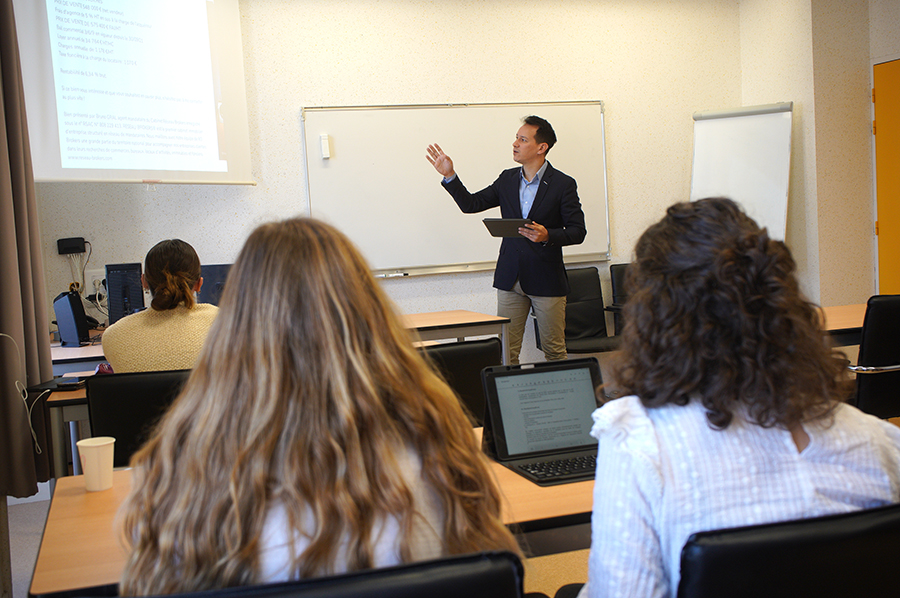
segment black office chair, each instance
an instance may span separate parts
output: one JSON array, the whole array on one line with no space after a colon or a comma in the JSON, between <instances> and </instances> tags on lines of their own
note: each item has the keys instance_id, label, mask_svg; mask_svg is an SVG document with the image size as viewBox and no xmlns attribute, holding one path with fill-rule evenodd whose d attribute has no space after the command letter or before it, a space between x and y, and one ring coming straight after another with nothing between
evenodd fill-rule
<instances>
[{"instance_id":1,"label":"black office chair","mask_svg":"<svg viewBox=\"0 0 900 598\"><path fill-rule=\"evenodd\" d=\"M857 374L856 406L863 411L884 419L900 416L900 295L877 295L869 299L861 333L857 366L848 367Z\"/></svg>"},{"instance_id":2,"label":"black office chair","mask_svg":"<svg viewBox=\"0 0 900 598\"><path fill-rule=\"evenodd\" d=\"M486 339L429 345L425 346L423 351L443 376L451 388L455 391L473 419L473 426L483 426L486 401L480 372L487 366L502 365L502 349L500 339L495 337Z\"/></svg>"},{"instance_id":3,"label":"black office chair","mask_svg":"<svg viewBox=\"0 0 900 598\"><path fill-rule=\"evenodd\" d=\"M612 296L612 303L605 309L613 313L614 321L614 331L615 335L621 335L623 327L622 309L627 298L625 290L625 277L629 263L622 263L618 264L610 264L609 268Z\"/></svg>"},{"instance_id":4,"label":"black office chair","mask_svg":"<svg viewBox=\"0 0 900 598\"><path fill-rule=\"evenodd\" d=\"M190 370L165 371L111 374L90 376L87 380L86 391L92 436L110 436L116 439L114 450L114 467L128 467L130 458L143 444L152 428L177 396L181 388L190 374Z\"/></svg>"},{"instance_id":5,"label":"black office chair","mask_svg":"<svg viewBox=\"0 0 900 598\"><path fill-rule=\"evenodd\" d=\"M575 354L593 353L617 350L620 339L608 336L607 331L603 299L598 270L595 266L567 270L570 291L567 295L565 338L567 352ZM541 348L538 320L534 319L534 326L537 348Z\"/></svg>"},{"instance_id":6,"label":"black office chair","mask_svg":"<svg viewBox=\"0 0 900 598\"><path fill-rule=\"evenodd\" d=\"M805 596L820 598L845 597L883 597L898 593L896 576L897 556L900 552L900 504L845 514L762 525L696 533L689 538L681 553L681 577L677 597L682 598L742 597L793 598Z\"/></svg>"},{"instance_id":7,"label":"black office chair","mask_svg":"<svg viewBox=\"0 0 900 598\"><path fill-rule=\"evenodd\" d=\"M422 598L520 598L523 594L523 567L518 557L508 552L482 552L379 569L374 569L334 576L281 583L239 587L171 595L166 598Z\"/></svg>"}]
</instances>

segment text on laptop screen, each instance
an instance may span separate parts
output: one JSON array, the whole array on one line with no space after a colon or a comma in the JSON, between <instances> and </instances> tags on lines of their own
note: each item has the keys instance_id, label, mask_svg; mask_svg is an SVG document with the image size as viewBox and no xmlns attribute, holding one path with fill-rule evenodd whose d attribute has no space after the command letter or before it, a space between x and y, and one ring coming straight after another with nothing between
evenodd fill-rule
<instances>
[{"instance_id":1,"label":"text on laptop screen","mask_svg":"<svg viewBox=\"0 0 900 598\"><path fill-rule=\"evenodd\" d=\"M590 372L588 368L537 372L532 374L497 377L496 387L508 452L512 455L590 445L597 442L590 437L592 422L591 414L596 407L596 400Z\"/></svg>"}]
</instances>

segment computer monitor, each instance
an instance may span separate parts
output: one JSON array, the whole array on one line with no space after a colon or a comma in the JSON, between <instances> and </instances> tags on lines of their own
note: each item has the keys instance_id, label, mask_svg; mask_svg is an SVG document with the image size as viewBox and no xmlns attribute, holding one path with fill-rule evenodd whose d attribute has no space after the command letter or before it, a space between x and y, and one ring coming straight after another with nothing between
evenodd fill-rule
<instances>
[{"instance_id":1,"label":"computer monitor","mask_svg":"<svg viewBox=\"0 0 900 598\"><path fill-rule=\"evenodd\" d=\"M204 281L197 298L198 303L206 303L214 305L218 305L223 291L231 264L215 264L213 265L201 265L201 276Z\"/></svg>"},{"instance_id":2,"label":"computer monitor","mask_svg":"<svg viewBox=\"0 0 900 598\"><path fill-rule=\"evenodd\" d=\"M142 268L140 263L129 263L125 264L106 264L106 278L109 325L113 324L123 317L141 310L145 308L143 289L141 283Z\"/></svg>"}]
</instances>

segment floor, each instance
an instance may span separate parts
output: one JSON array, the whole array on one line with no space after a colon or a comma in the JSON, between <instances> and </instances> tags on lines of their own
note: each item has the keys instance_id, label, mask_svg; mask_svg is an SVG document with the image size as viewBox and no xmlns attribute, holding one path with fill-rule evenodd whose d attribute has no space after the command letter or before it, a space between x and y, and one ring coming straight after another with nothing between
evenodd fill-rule
<instances>
[{"instance_id":1,"label":"floor","mask_svg":"<svg viewBox=\"0 0 900 598\"><path fill-rule=\"evenodd\" d=\"M44 525L49 508L50 500L13 504L8 507L11 560L12 584L12 598L27 598L31 578L39 547Z\"/></svg>"},{"instance_id":2,"label":"floor","mask_svg":"<svg viewBox=\"0 0 900 598\"><path fill-rule=\"evenodd\" d=\"M552 598L558 589L565 585L576 583L585 583L587 579L588 559L589 549L578 550L530 558L525 561L525 593L538 592Z\"/></svg>"}]
</instances>

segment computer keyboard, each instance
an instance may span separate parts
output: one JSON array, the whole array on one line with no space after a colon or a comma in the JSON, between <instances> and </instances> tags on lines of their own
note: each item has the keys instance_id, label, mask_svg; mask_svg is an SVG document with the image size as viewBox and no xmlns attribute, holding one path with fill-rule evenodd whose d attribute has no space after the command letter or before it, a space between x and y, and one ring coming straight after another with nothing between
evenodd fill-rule
<instances>
[{"instance_id":1,"label":"computer keyboard","mask_svg":"<svg viewBox=\"0 0 900 598\"><path fill-rule=\"evenodd\" d=\"M584 456L520 464L517 467L538 479L543 480L548 480L554 478L567 477L590 474L592 477L596 468L596 455L588 455Z\"/></svg>"}]
</instances>

